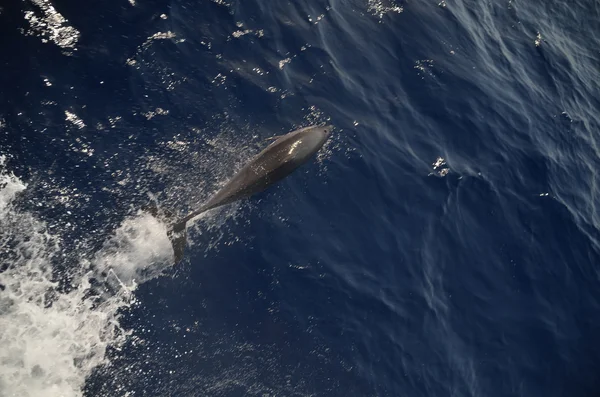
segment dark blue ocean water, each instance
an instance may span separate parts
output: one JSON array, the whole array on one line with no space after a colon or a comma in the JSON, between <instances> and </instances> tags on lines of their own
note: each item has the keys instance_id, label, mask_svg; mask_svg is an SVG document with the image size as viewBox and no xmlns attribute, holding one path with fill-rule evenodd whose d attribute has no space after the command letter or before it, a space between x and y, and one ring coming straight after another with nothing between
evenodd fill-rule
<instances>
[{"instance_id":1,"label":"dark blue ocean water","mask_svg":"<svg viewBox=\"0 0 600 397\"><path fill-rule=\"evenodd\" d=\"M267 0L126 0L103 2L64 0L12 0L0 5L0 169L0 258L0 396L597 396L600 391L600 180L597 173L600 151L600 7L596 1L521 1ZM303 126L325 122L335 125L334 135L316 159L267 192L202 217L191 228L185 261L175 266L156 264L164 253L164 230L137 212L150 196L179 215L198 206L272 137Z\"/></svg>"}]
</instances>

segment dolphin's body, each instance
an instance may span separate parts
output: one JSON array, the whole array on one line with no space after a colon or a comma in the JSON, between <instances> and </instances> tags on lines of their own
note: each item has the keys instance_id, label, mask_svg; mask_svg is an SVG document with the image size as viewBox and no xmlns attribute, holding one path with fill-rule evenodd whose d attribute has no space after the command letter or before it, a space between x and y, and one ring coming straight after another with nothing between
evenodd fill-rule
<instances>
[{"instance_id":1,"label":"dolphin's body","mask_svg":"<svg viewBox=\"0 0 600 397\"><path fill-rule=\"evenodd\" d=\"M288 175L311 158L323 145L329 136L333 126L311 126L294 131L279 137L255 157L228 181L226 185L215 194L202 206L174 223L168 234L173 245L175 260L176 264L182 259L186 242L186 223L191 219L208 210L249 197L266 189L270 186Z\"/></svg>"}]
</instances>

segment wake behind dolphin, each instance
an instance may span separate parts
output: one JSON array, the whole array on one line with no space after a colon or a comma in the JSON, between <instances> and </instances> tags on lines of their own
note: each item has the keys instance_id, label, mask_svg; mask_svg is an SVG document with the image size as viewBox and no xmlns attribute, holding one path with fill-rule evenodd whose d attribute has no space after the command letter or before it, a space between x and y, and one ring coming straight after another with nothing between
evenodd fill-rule
<instances>
[{"instance_id":1,"label":"wake behind dolphin","mask_svg":"<svg viewBox=\"0 0 600 397\"><path fill-rule=\"evenodd\" d=\"M328 138L333 126L319 126L313 125L289 133L278 138L255 157L228 181L226 185L215 194L204 204L196 210L173 223L168 234L173 246L175 263L179 262L183 257L186 241L186 225L189 220L211 209L249 197L264 190L284 178L307 161L321 148ZM151 211L155 217L159 212L155 206Z\"/></svg>"}]
</instances>

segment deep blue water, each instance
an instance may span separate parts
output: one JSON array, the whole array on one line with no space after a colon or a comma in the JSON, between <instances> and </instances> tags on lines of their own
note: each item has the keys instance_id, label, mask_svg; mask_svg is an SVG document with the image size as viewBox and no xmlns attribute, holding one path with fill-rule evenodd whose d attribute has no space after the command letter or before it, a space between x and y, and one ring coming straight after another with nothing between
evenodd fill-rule
<instances>
[{"instance_id":1,"label":"deep blue water","mask_svg":"<svg viewBox=\"0 0 600 397\"><path fill-rule=\"evenodd\" d=\"M162 206L182 214L200 204L272 136L315 123L333 123L335 133L318 158L270 190L250 200L208 214L193 225L185 261L136 286L134 303L122 304L114 321L131 335L107 345L105 362L90 353L66 358L77 370L81 396L595 396L600 392L600 182L597 173L600 150L600 6L595 1L436 1L200 0L84 2L69 0L12 1L0 7L1 66L0 155L5 155L4 175L10 172L27 185L3 215L2 272L28 265L39 253L20 256L14 247L33 238L16 225L23 213L45 223L42 230L59 239L61 247L44 257L44 268L51 267L54 294L68 294L81 286L77 274L87 261L98 263L117 230L153 195ZM59 360L43 350L33 357L17 352L3 363L0 395L34 395L67 378L35 360ZM46 379L41 389L17 386L10 374L22 370L29 379ZM3 323L29 329L8 306L0 306ZM32 279L31 272L21 272L16 291ZM131 256L134 268L145 268L144 256ZM0 347L16 343L6 334L0 334ZM0 277L3 294L14 288ZM82 309L91 319L99 309Z\"/></svg>"}]
</instances>

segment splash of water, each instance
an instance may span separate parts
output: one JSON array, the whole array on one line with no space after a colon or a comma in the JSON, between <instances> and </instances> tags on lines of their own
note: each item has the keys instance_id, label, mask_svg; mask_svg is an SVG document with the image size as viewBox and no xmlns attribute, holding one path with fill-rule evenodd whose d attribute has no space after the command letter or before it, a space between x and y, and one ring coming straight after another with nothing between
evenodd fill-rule
<instances>
[{"instance_id":1,"label":"splash of water","mask_svg":"<svg viewBox=\"0 0 600 397\"><path fill-rule=\"evenodd\" d=\"M137 284L159 275L169 265L172 253L165 226L149 215L141 214L125 220L99 251L89 256L81 255L78 269L71 272L72 288L67 292L61 291L52 273L52 263L62 258L66 250L59 236L53 233L31 213L18 209L19 194L28 187L13 174L2 170L5 158L0 158L0 285L0 394L18 397L49 396L80 396L86 379L94 368L106 362L105 353L109 346L118 347L124 343L129 333L119 325L119 313L134 302L132 293Z\"/></svg>"}]
</instances>

